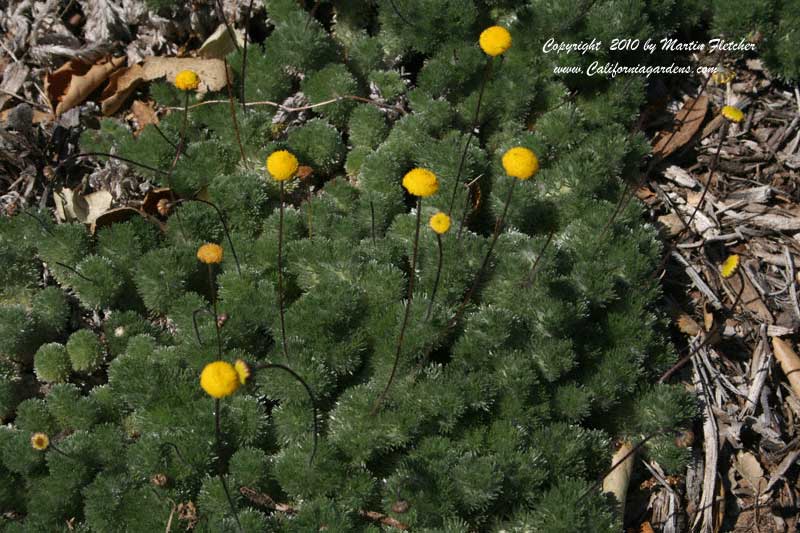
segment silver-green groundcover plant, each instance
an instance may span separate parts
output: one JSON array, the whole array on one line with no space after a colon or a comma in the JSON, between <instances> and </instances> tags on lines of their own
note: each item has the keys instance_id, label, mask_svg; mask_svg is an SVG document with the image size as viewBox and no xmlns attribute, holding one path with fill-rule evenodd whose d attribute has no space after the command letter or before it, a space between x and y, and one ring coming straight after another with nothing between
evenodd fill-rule
<instances>
[{"instance_id":1,"label":"silver-green groundcover plant","mask_svg":"<svg viewBox=\"0 0 800 533\"><path fill-rule=\"evenodd\" d=\"M609 468L614 441L647 442L640 450L670 472L680 472L691 452L676 445L672 432L690 423L695 409L682 387L652 384L676 361L655 308L660 291L653 276L660 245L633 202L612 218L626 179L634 182L649 146L632 128L646 88L641 78L553 77L555 63L608 61L608 51L566 57L540 53L547 37L569 42L623 35L667 36L693 22L694 2L625 1L602 1L539 2L406 0L326 3L328 29L293 0L266 1L270 25L266 41L248 46L244 101L241 96L244 49L230 54L234 103L199 105L191 85L154 84L149 95L174 111L135 138L120 121L109 119L81 136L81 151L128 158L131 171L171 189L158 211L100 227L93 236L82 224L55 224L47 212L30 210L0 221L2 300L0 307L0 411L7 425L0 430L0 504L8 531L138 531L183 530L222 531L376 531L388 520L416 531L617 531L623 519L595 484ZM308 101L306 109L294 113L263 102L282 102L300 90ZM633 64L661 60L633 52L622 59ZM214 379L201 388L200 373L216 361ZM202 99L226 100L228 90ZM274 368L242 375L238 369Z\"/></svg>"}]
</instances>

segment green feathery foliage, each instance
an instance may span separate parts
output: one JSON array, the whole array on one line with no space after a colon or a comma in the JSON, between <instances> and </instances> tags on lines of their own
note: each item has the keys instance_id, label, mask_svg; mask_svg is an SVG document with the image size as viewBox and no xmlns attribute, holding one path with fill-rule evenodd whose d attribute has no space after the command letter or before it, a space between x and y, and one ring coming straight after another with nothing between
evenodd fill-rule
<instances>
[{"instance_id":1,"label":"green feathery foliage","mask_svg":"<svg viewBox=\"0 0 800 533\"><path fill-rule=\"evenodd\" d=\"M168 176L176 150L150 125L136 137L120 122L110 118L81 134L82 151L115 153L164 172L133 166L128 171L174 190L181 201L155 221L138 217L89 232L81 223L54 224L43 212L0 219L1 286L0 324L0 460L0 502L6 531L86 531L155 531L192 525L195 531L380 531L362 511L383 513L417 531L618 531L622 517L594 485L610 465L612 440L648 441L640 452L672 473L684 468L693 450L677 447L672 431L689 426L697 411L684 388L653 383L675 361L657 305L660 294L653 272L662 252L653 227L643 221L642 207L633 202L601 233L649 146L634 127L647 90L641 77L553 76L553 66L614 60L627 64L664 62L640 50L615 56L607 50L581 55L542 54L542 45L549 36L565 42L624 36L658 38L697 28L706 13L720 32L763 28L770 68L784 67L787 80L796 74L795 5L777 0L748 2L732 22L717 4L708 12L695 0L583 0L512 2L508 0L393 0L321 2L319 21L294 0L265 0L269 35L247 51L245 98L252 106L236 105L238 140L227 104L191 108L184 133L182 113L169 113L158 127L176 142L185 133L185 150ZM199 384L208 363L247 361L253 374L216 403ZM513 146L533 150L542 168L531 179L515 182L503 166L502 156ZM263 169L267 155L289 149L305 169L282 187ZM481 31L496 23L510 30L513 45L500 57L491 60L477 44ZM438 179L438 192L418 202L401 184L413 168L429 169ZM184 95L167 83L149 85L150 95L159 105L182 106ZM202 264L196 253L203 243L217 243L224 251L220 263ZM438 210L451 215L453 227L438 238L427 223ZM235 95L241 95L243 55L230 53ZM50 436L49 449L33 450L31 436L39 431ZM162 14L186 8L174 2L149 1ZM315 400L284 367L307 383ZM320 431L313 461L313 427Z\"/></svg>"}]
</instances>

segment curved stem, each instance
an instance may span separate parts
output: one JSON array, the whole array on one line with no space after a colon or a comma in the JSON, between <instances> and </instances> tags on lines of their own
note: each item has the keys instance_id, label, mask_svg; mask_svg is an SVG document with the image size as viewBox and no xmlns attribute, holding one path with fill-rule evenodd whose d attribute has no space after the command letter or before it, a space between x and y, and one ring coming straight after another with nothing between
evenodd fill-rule
<instances>
[{"instance_id":1,"label":"curved stem","mask_svg":"<svg viewBox=\"0 0 800 533\"><path fill-rule=\"evenodd\" d=\"M51 442L48 447L59 454L65 457L75 461L79 461L80 460L76 457L66 452L65 452L59 448Z\"/></svg>"},{"instance_id":2,"label":"curved stem","mask_svg":"<svg viewBox=\"0 0 800 533\"><path fill-rule=\"evenodd\" d=\"M86 281L87 281L96 285L97 284L96 280L90 278L86 276L81 273L76 269L63 263L58 261L54 261L54 264L58 265L66 269L67 269Z\"/></svg>"},{"instance_id":3,"label":"curved stem","mask_svg":"<svg viewBox=\"0 0 800 533\"><path fill-rule=\"evenodd\" d=\"M711 184L715 172L717 167L722 147L727 137L729 129L726 121L723 126L723 130L721 133L720 138L709 173L700 198L698 202L687 221L685 222L683 231L691 228L690 224L700 209L704 201Z\"/></svg>"},{"instance_id":4,"label":"curved stem","mask_svg":"<svg viewBox=\"0 0 800 533\"><path fill-rule=\"evenodd\" d=\"M169 172L123 157L103 152L85 152L70 156L60 162L54 171L57 171L68 162L73 160L85 157L106 157L117 160L155 172L165 175L169 174Z\"/></svg>"},{"instance_id":5,"label":"curved stem","mask_svg":"<svg viewBox=\"0 0 800 533\"><path fill-rule=\"evenodd\" d=\"M712 334L708 334L701 343L691 350L687 355L683 357L661 376L658 381L659 384L663 383L689 362L695 354L712 341L716 336ZM730 310L731 315L735 314L735 309L739 302L743 293L745 286L745 280L741 272L742 271L737 271L741 285L736 297L734 300Z\"/></svg>"},{"instance_id":6,"label":"curved stem","mask_svg":"<svg viewBox=\"0 0 800 533\"><path fill-rule=\"evenodd\" d=\"M192 318L193 326L199 346L203 346L203 342L198 327L196 318L198 313L202 312L206 312L210 314L214 313L206 307L202 307L194 310L192 314Z\"/></svg>"},{"instance_id":7,"label":"curved stem","mask_svg":"<svg viewBox=\"0 0 800 533\"><path fill-rule=\"evenodd\" d=\"M370 200L370 204L371 226L371 235L373 246L376 245L375 221L375 215L374 204L371 198Z\"/></svg>"},{"instance_id":8,"label":"curved stem","mask_svg":"<svg viewBox=\"0 0 800 533\"><path fill-rule=\"evenodd\" d=\"M578 499L578 503L582 500L594 490L598 488L606 477L640 449L649 441L660 434L667 432L673 431L675 430L669 429L663 430L663 429L654 432L648 435L641 441L632 447L632 449L619 460L615 463L603 474L601 478L584 491Z\"/></svg>"},{"instance_id":9,"label":"curved stem","mask_svg":"<svg viewBox=\"0 0 800 533\"><path fill-rule=\"evenodd\" d=\"M417 211L415 237L414 236L413 251L409 279L407 298L404 315L396 347L395 357L388 382L373 406L370 415L373 416L378 412L382 403L387 395L395 377L401 354L405 331L408 321L413 298L414 281L416 274L416 265L418 250L418 245L421 222L421 197L418 197L416 209Z\"/></svg>"},{"instance_id":10,"label":"curved stem","mask_svg":"<svg viewBox=\"0 0 800 533\"><path fill-rule=\"evenodd\" d=\"M228 502L230 508L232 512L240 532L244 532L238 517L238 514L228 488L222 469L222 452L221 439L220 416L220 400L215 398L215 434L218 462L218 475Z\"/></svg>"},{"instance_id":11,"label":"curved stem","mask_svg":"<svg viewBox=\"0 0 800 533\"><path fill-rule=\"evenodd\" d=\"M185 199L177 200L173 203L178 204L188 201L198 202L212 207L216 212L221 223L236 264L238 274L241 278L241 269L239 260L230 233L224 214L217 205L209 201L197 198L189 198Z\"/></svg>"},{"instance_id":12,"label":"curved stem","mask_svg":"<svg viewBox=\"0 0 800 533\"><path fill-rule=\"evenodd\" d=\"M555 233L555 228L549 234L542 248L536 258L528 274L524 283L524 287L529 288L532 284L534 280L536 271L539 263L542 257L547 249L553 238Z\"/></svg>"},{"instance_id":13,"label":"curved stem","mask_svg":"<svg viewBox=\"0 0 800 533\"><path fill-rule=\"evenodd\" d=\"M274 368L283 370L288 373L298 381L305 389L308 395L312 405L313 427L313 444L312 453L309 461L309 465L313 463L317 451L318 439L318 413L316 405L316 399L311 388L303 378L288 366L276 363L267 363L256 366L253 370L256 371L262 369Z\"/></svg>"},{"instance_id":14,"label":"curved stem","mask_svg":"<svg viewBox=\"0 0 800 533\"><path fill-rule=\"evenodd\" d=\"M244 34L243 57L241 77L242 77L241 84L241 94L240 98L243 114L247 114L246 93L245 89L246 85L247 56L248 50L248 31L252 10L253 0L249 0L244 22Z\"/></svg>"},{"instance_id":15,"label":"curved stem","mask_svg":"<svg viewBox=\"0 0 800 533\"><path fill-rule=\"evenodd\" d=\"M658 156L651 158L646 169L637 183L632 187L627 183L622 195L620 197L611 216L601 231L597 243L601 243L614 222L621 212L623 212L634 195L636 190L640 188L656 165L661 162L665 158ZM707 86L711 79L709 75L702 85L700 90L687 110L686 115L680 120L667 139L665 144L669 144L673 138L683 126L684 122L690 115L700 97L706 90Z\"/></svg>"},{"instance_id":16,"label":"curved stem","mask_svg":"<svg viewBox=\"0 0 800 533\"><path fill-rule=\"evenodd\" d=\"M235 135L240 152L241 160L247 170L250 170L244 148L242 143L238 120L236 116L236 107L234 101L232 85L230 80L228 63L226 58L223 58L225 75L226 87L229 99L229 106Z\"/></svg>"},{"instance_id":17,"label":"curved stem","mask_svg":"<svg viewBox=\"0 0 800 533\"><path fill-rule=\"evenodd\" d=\"M436 233L438 248L438 261L436 274L433 288L426 313L425 320L429 319L432 308L434 302L440 279L441 272L443 264L443 244L440 234Z\"/></svg>"},{"instance_id":18,"label":"curved stem","mask_svg":"<svg viewBox=\"0 0 800 533\"><path fill-rule=\"evenodd\" d=\"M213 264L207 264L209 287L211 294L214 318L214 324L216 333L218 348L218 359L222 360L222 345L218 310L217 303L216 290L213 275Z\"/></svg>"},{"instance_id":19,"label":"curved stem","mask_svg":"<svg viewBox=\"0 0 800 533\"><path fill-rule=\"evenodd\" d=\"M280 197L279 220L278 243L278 255L277 259L278 281L279 314L281 330L283 355L286 361L288 361L288 352L286 335L284 311L283 288L282 263L283 230L284 208L284 182L280 180Z\"/></svg>"},{"instance_id":20,"label":"curved stem","mask_svg":"<svg viewBox=\"0 0 800 533\"><path fill-rule=\"evenodd\" d=\"M467 139L461 157L456 177L454 183L451 198L447 212L448 216L451 216L461 176L464 166L470 143L473 137L477 132L480 110L487 81L490 76L494 57L488 57L479 91L478 99L472 123L470 129L467 134Z\"/></svg>"},{"instance_id":21,"label":"curved stem","mask_svg":"<svg viewBox=\"0 0 800 533\"><path fill-rule=\"evenodd\" d=\"M501 217L497 220L490 245L486 255L477 273L472 285L464 299L451 320L448 327L454 326L460 318L469 302L473 296L478 287L502 228L504 221L506 215L513 196L514 189L518 180L514 178L509 190Z\"/></svg>"}]
</instances>

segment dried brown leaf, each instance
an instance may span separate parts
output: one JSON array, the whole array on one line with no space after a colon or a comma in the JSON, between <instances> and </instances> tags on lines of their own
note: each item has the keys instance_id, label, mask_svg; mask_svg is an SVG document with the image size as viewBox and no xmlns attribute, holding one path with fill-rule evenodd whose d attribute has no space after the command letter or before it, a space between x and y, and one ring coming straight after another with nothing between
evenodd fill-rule
<instances>
[{"instance_id":1,"label":"dried brown leaf","mask_svg":"<svg viewBox=\"0 0 800 533\"><path fill-rule=\"evenodd\" d=\"M773 352L789 382L792 389L796 396L800 397L800 359L789 342L783 340L777 337L773 337L772 342Z\"/></svg>"},{"instance_id":2,"label":"dried brown leaf","mask_svg":"<svg viewBox=\"0 0 800 533\"><path fill-rule=\"evenodd\" d=\"M708 109L708 99L706 95L702 95L696 99L690 99L685 102L681 110L677 113L675 118L676 128L670 131L661 131L656 137L654 141L653 153L656 157L664 158L671 154L689 142L699 130Z\"/></svg>"},{"instance_id":3,"label":"dried brown leaf","mask_svg":"<svg viewBox=\"0 0 800 533\"><path fill-rule=\"evenodd\" d=\"M700 327L695 320L686 314L681 314L676 321L679 329L683 333L692 337L696 336L700 331Z\"/></svg>"},{"instance_id":4,"label":"dried brown leaf","mask_svg":"<svg viewBox=\"0 0 800 533\"><path fill-rule=\"evenodd\" d=\"M180 71L189 69L195 71L200 79L199 92L218 91L226 86L225 63L219 59L180 58L168 57L147 57L142 64L144 78L149 81L164 78L169 82L174 82L175 77Z\"/></svg>"},{"instance_id":5,"label":"dried brown leaf","mask_svg":"<svg viewBox=\"0 0 800 533\"><path fill-rule=\"evenodd\" d=\"M231 37L231 34L225 24L220 24L212 35L208 37L198 50L198 55L203 58L210 58L223 59L230 53L236 50L236 45ZM244 47L244 38L242 30L234 30L239 47Z\"/></svg>"},{"instance_id":6,"label":"dried brown leaf","mask_svg":"<svg viewBox=\"0 0 800 533\"><path fill-rule=\"evenodd\" d=\"M622 462L603 479L602 489L603 493L612 493L620 504L621 513L624 514L624 510L628 488L633 471L635 459L635 453L631 453L634 447L628 442L624 442L614 454L611 460L611 465L617 465L621 460Z\"/></svg>"},{"instance_id":7,"label":"dried brown leaf","mask_svg":"<svg viewBox=\"0 0 800 533\"><path fill-rule=\"evenodd\" d=\"M90 95L106 81L113 72L126 62L124 57L113 57L103 59L92 65L77 59L70 60L55 71L45 76L45 90L48 96L57 116L85 101Z\"/></svg>"},{"instance_id":8,"label":"dried brown leaf","mask_svg":"<svg viewBox=\"0 0 800 533\"><path fill-rule=\"evenodd\" d=\"M138 64L117 70L109 78L108 82L101 95L101 107L103 114L107 116L112 114L117 111L138 86L144 82L143 67Z\"/></svg>"},{"instance_id":9,"label":"dried brown leaf","mask_svg":"<svg viewBox=\"0 0 800 533\"><path fill-rule=\"evenodd\" d=\"M153 102L151 101L146 102L139 100L135 100L131 106L131 110L138 126L134 132L134 136L138 136L145 127L150 124L158 124L159 120L155 111Z\"/></svg>"},{"instance_id":10,"label":"dried brown leaf","mask_svg":"<svg viewBox=\"0 0 800 533\"><path fill-rule=\"evenodd\" d=\"M97 218L110 209L113 198L111 194L107 191L97 191L84 196L80 193L69 188L63 188L59 191L53 193L54 201L56 209L56 216L59 221L76 220L83 223L90 224L94 223Z\"/></svg>"}]
</instances>

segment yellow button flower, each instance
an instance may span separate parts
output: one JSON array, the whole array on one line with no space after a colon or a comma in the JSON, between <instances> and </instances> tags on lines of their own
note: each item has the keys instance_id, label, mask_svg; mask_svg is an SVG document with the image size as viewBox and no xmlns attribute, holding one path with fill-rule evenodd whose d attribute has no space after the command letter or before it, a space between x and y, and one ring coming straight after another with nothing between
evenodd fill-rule
<instances>
[{"instance_id":1,"label":"yellow button flower","mask_svg":"<svg viewBox=\"0 0 800 533\"><path fill-rule=\"evenodd\" d=\"M290 152L286 150L272 152L268 157L266 163L266 167L271 176L277 181L284 181L293 177L298 169L299 163L296 157Z\"/></svg>"},{"instance_id":2,"label":"yellow button flower","mask_svg":"<svg viewBox=\"0 0 800 533\"><path fill-rule=\"evenodd\" d=\"M216 361L206 365L202 371L200 378L200 384L204 391L214 398L219 399L231 395L237 390L241 383L239 374L233 365L225 361Z\"/></svg>"},{"instance_id":3,"label":"yellow button flower","mask_svg":"<svg viewBox=\"0 0 800 533\"><path fill-rule=\"evenodd\" d=\"M438 181L434 173L426 169L416 168L406 173L402 181L403 187L412 195L420 197L427 197L437 193L439 185Z\"/></svg>"},{"instance_id":4,"label":"yellow button flower","mask_svg":"<svg viewBox=\"0 0 800 533\"><path fill-rule=\"evenodd\" d=\"M508 150L502 157L502 164L506 172L509 176L524 180L528 179L538 172L539 168L539 163L537 158L533 151L523 147L515 147Z\"/></svg>"},{"instance_id":5,"label":"yellow button flower","mask_svg":"<svg viewBox=\"0 0 800 533\"><path fill-rule=\"evenodd\" d=\"M440 235L446 233L450 229L451 223L451 218L446 214L442 212L438 212L431 217L429 223L430 226L434 232Z\"/></svg>"},{"instance_id":6,"label":"yellow button flower","mask_svg":"<svg viewBox=\"0 0 800 533\"><path fill-rule=\"evenodd\" d=\"M737 123L741 122L744 116L743 112L739 109L733 106L724 106L722 109L721 114L727 119L732 122Z\"/></svg>"},{"instance_id":7,"label":"yellow button flower","mask_svg":"<svg viewBox=\"0 0 800 533\"><path fill-rule=\"evenodd\" d=\"M240 359L237 359L234 365L234 368L237 373L241 385L245 384L246 380L250 377L251 373L250 369L246 362Z\"/></svg>"},{"instance_id":8,"label":"yellow button flower","mask_svg":"<svg viewBox=\"0 0 800 533\"><path fill-rule=\"evenodd\" d=\"M488 55L493 57L502 54L511 47L512 41L510 32L506 29L500 26L493 26L484 30L479 37L479 43L482 50Z\"/></svg>"},{"instance_id":9,"label":"yellow button flower","mask_svg":"<svg viewBox=\"0 0 800 533\"><path fill-rule=\"evenodd\" d=\"M735 274L738 269L740 261L739 255L733 254L728 257L720 266L720 272L723 278L729 278Z\"/></svg>"},{"instance_id":10,"label":"yellow button flower","mask_svg":"<svg viewBox=\"0 0 800 533\"><path fill-rule=\"evenodd\" d=\"M42 451L46 450L49 446L49 437L45 433L37 432L32 435L31 439L31 443L32 447L36 450Z\"/></svg>"},{"instance_id":11,"label":"yellow button flower","mask_svg":"<svg viewBox=\"0 0 800 533\"><path fill-rule=\"evenodd\" d=\"M175 86L179 89L185 91L195 90L198 88L200 79L197 73L191 70L183 70L176 75L175 82Z\"/></svg>"},{"instance_id":12,"label":"yellow button flower","mask_svg":"<svg viewBox=\"0 0 800 533\"><path fill-rule=\"evenodd\" d=\"M223 258L223 248L217 244L211 243L205 243L197 250L197 257L199 261L205 264L220 264Z\"/></svg>"}]
</instances>

